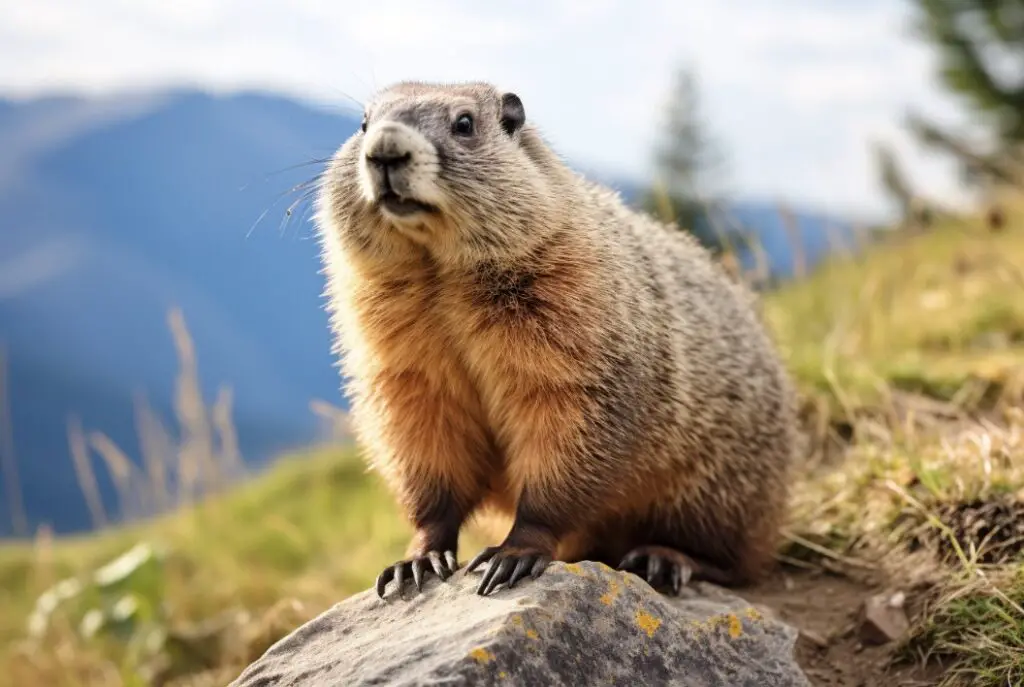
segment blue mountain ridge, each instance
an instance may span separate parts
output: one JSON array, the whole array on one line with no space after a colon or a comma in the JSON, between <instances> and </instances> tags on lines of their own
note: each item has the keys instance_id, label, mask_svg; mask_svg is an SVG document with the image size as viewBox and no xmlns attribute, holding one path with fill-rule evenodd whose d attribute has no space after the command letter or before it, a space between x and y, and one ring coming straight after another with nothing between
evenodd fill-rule
<instances>
[{"instance_id":1,"label":"blue mountain ridge","mask_svg":"<svg viewBox=\"0 0 1024 687\"><path fill-rule=\"evenodd\" d=\"M181 308L194 341L204 397L211 402L222 383L234 389L234 417L242 453L250 465L263 465L281 452L316 440L319 424L308 403L317 398L346 408L332 354L317 245L310 224L301 214L282 223L284 210L296 196L287 191L320 171L314 162L327 157L358 127L358 118L265 93L220 95L186 90L93 99L58 96L20 102L0 100L0 255L0 344L6 352L7 383L21 493L32 529L45 522L59 533L79 532L93 527L69 454L68 416L78 416L86 430L101 430L133 458L139 455L133 398L141 392L165 422L172 422L177 360L167 318L170 308ZM790 242L772 205L739 202L732 207L735 217L758 233L778 274L788 274L792 265ZM828 249L823 216L797 211L809 262L817 261ZM640 185L634 181L596 177L618 189L628 201L637 199ZM95 460L107 507L114 503L111 481ZM0 507L0 537L13 533L7 505Z\"/></svg>"}]
</instances>

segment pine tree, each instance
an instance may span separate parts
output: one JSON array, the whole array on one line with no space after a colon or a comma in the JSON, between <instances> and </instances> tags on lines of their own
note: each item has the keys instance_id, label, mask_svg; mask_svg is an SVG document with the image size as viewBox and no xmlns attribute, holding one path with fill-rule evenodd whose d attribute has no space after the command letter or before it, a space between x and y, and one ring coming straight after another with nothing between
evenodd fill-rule
<instances>
[{"instance_id":1,"label":"pine tree","mask_svg":"<svg viewBox=\"0 0 1024 687\"><path fill-rule=\"evenodd\" d=\"M1020 156L1014 152L1020 149L1006 143L1006 149L989 152L982 151L961 137L946 131L936 124L917 114L911 114L907 119L906 124L908 128L924 145L943 150L955 156L960 163L964 182L975 184L991 181L1002 184L1024 183L1024 167Z\"/></svg>"},{"instance_id":2,"label":"pine tree","mask_svg":"<svg viewBox=\"0 0 1024 687\"><path fill-rule=\"evenodd\" d=\"M1001 143L1016 145L1024 142L1024 0L913 0L917 7L916 29L919 35L938 48L941 58L941 79L950 91L961 97L971 110L991 118L994 131Z\"/></svg>"},{"instance_id":3,"label":"pine tree","mask_svg":"<svg viewBox=\"0 0 1024 687\"><path fill-rule=\"evenodd\" d=\"M894 151L888 144L876 143L873 147L874 156L878 171L880 183L888 196L898 207L901 214L904 218L909 216L914 194L903 170L899 164Z\"/></svg>"},{"instance_id":4,"label":"pine tree","mask_svg":"<svg viewBox=\"0 0 1024 687\"><path fill-rule=\"evenodd\" d=\"M723 158L717 145L708 134L701 111L696 77L688 68L680 68L676 72L654 158L656 177L654 186L642 201L646 210L664 220L676 223L684 230L692 232L706 245L717 251L724 249L727 241L717 230L707 208L714 202L716 178L723 166Z\"/></svg>"},{"instance_id":5,"label":"pine tree","mask_svg":"<svg viewBox=\"0 0 1024 687\"><path fill-rule=\"evenodd\" d=\"M919 229L930 225L934 210L931 205L917 194L908 179L892 147L882 143L875 143L873 149L881 186L898 209L902 226L906 228L911 227Z\"/></svg>"},{"instance_id":6,"label":"pine tree","mask_svg":"<svg viewBox=\"0 0 1024 687\"><path fill-rule=\"evenodd\" d=\"M967 108L986 127L989 141L984 151L975 144L968 145L962 137L946 131L919 115L911 115L910 128L925 145L942 149L956 157L963 167L965 179L971 182L1024 183L1017 171L1024 151L1024 0L911 0L916 7L915 29L918 35L937 49L941 60L940 75L943 84L964 102ZM1009 174L1005 173L1009 166L1015 170Z\"/></svg>"},{"instance_id":7,"label":"pine tree","mask_svg":"<svg viewBox=\"0 0 1024 687\"><path fill-rule=\"evenodd\" d=\"M877 142L872 145L880 183L886 194L898 209L901 225L905 228L921 229L930 226L935 212L931 204L917 194L910 183L901 165L895 152L890 145Z\"/></svg>"}]
</instances>

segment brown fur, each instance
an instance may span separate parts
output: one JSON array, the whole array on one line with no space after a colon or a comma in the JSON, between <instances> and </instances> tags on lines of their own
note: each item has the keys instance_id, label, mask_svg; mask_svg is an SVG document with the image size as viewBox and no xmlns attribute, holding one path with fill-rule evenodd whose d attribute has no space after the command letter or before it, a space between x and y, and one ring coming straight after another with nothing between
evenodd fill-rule
<instances>
[{"instance_id":1,"label":"brown fur","mask_svg":"<svg viewBox=\"0 0 1024 687\"><path fill-rule=\"evenodd\" d=\"M792 392L782 366L743 286L734 283L689 235L626 208L615 194L576 175L550 150L529 122L510 134L501 129L502 93L486 83L451 86L403 83L379 93L368 109L369 133L357 133L339 149L325 177L317 205L330 307L358 439L418 530L408 555L457 546L458 527L482 506L491 506L515 519L505 548L537 551L563 560L598 559L613 565L638 546L666 546L727 572L731 583L753 582L770 564L787 499L787 480L796 437ZM364 141L381 122L404 121L440 152L413 156L406 180L427 193L438 212L394 219L377 208L360 179ZM477 129L471 140L454 137L449 125L462 110L473 113Z\"/></svg>"}]
</instances>

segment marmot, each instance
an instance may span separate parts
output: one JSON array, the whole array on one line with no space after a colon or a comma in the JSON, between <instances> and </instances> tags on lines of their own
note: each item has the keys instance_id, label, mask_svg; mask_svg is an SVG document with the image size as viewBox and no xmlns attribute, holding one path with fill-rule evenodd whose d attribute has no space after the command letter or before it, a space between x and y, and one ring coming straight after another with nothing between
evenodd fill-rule
<instances>
[{"instance_id":1,"label":"marmot","mask_svg":"<svg viewBox=\"0 0 1024 687\"><path fill-rule=\"evenodd\" d=\"M757 580L771 562L787 501L787 480L796 437L795 404L789 378L753 306L753 294L729 278L690 234L628 208L618 194L571 171L527 120L521 98L487 83L443 84L400 82L377 93L366 107L362 126L334 155L321 178L315 209L327 282L326 295L357 441L393 490L416 531L405 559L385 569L376 580L380 597L393 578L399 592L411 575L419 591L428 570L444 580L459 567L457 549L461 525L485 505L511 516L512 527L501 545L487 548L468 564L467 573L487 561L478 593L540 575L550 561L594 560L642 575L656 588L677 593L690 578L737 586Z\"/></svg>"}]
</instances>

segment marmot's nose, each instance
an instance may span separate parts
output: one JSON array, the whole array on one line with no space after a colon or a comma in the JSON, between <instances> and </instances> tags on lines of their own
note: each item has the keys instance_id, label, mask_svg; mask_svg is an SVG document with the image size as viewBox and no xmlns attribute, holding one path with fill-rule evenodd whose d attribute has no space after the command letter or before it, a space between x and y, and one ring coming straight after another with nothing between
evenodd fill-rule
<instances>
[{"instance_id":1,"label":"marmot's nose","mask_svg":"<svg viewBox=\"0 0 1024 687\"><path fill-rule=\"evenodd\" d=\"M383 171L390 169L397 169L407 163L412 156L409 150L409 146L404 144L401 130L396 131L394 126L385 124L379 128L371 132L367 141L366 152L366 161Z\"/></svg>"},{"instance_id":2,"label":"marmot's nose","mask_svg":"<svg viewBox=\"0 0 1024 687\"><path fill-rule=\"evenodd\" d=\"M388 184L394 180L393 175L410 166L416 154L416 133L407 127L397 122L382 122L369 129L364 142L365 164Z\"/></svg>"},{"instance_id":3,"label":"marmot's nose","mask_svg":"<svg viewBox=\"0 0 1024 687\"><path fill-rule=\"evenodd\" d=\"M367 160L382 171L398 169L408 163L411 158L411 153L407 152L400 152L393 149L389 150L385 149L383 150L369 151L366 155Z\"/></svg>"}]
</instances>

